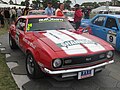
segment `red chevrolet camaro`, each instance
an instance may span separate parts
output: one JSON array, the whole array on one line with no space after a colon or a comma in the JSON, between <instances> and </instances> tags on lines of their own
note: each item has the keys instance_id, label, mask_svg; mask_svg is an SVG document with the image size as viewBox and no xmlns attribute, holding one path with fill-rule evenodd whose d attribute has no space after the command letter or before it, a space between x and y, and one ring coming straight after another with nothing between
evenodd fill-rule
<instances>
[{"instance_id":1,"label":"red chevrolet camaro","mask_svg":"<svg viewBox=\"0 0 120 90\"><path fill-rule=\"evenodd\" d=\"M113 56L114 54L114 50L112 46L106 42L101 39L98 38L87 33L83 33L83 29L82 31L81 29L76 31L68 21L63 17L52 16L40 15L31 15L29 16L22 16L17 20L15 24L10 26L9 35L9 44L11 48L11 49L15 49L18 47L25 53L26 57L26 67L27 73L30 78L38 78L44 76L44 74L52 75L56 75L62 78L71 77L76 77L79 79L85 78L89 77L94 76L95 73L102 70L105 66L114 62Z\"/></svg>"}]
</instances>

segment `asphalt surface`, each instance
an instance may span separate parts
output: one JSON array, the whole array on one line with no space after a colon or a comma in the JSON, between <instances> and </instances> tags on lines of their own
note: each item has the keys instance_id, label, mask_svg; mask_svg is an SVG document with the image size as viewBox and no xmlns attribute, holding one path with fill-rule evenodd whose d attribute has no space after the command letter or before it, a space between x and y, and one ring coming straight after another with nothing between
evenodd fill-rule
<instances>
[{"instance_id":1,"label":"asphalt surface","mask_svg":"<svg viewBox=\"0 0 120 90\"><path fill-rule=\"evenodd\" d=\"M49 77L47 76L41 79L35 80L31 80L27 77L26 73L25 64L25 56L19 49L15 50L14 51L10 49L8 42L8 34L6 34L0 37L0 53L4 53L6 56L6 62L11 71L11 73L17 84L20 89L21 90L120 90L120 52L115 51L115 58L114 56L115 61L114 64L109 65L101 72L92 77L85 79L80 80L74 79L63 81L59 81L51 77Z\"/></svg>"}]
</instances>

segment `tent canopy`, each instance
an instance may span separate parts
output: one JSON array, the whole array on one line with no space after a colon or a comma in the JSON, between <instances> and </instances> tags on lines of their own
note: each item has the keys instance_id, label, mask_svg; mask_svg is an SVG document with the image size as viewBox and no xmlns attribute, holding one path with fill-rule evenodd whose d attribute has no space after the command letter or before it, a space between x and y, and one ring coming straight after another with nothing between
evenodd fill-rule
<instances>
[{"instance_id":1,"label":"tent canopy","mask_svg":"<svg viewBox=\"0 0 120 90\"><path fill-rule=\"evenodd\" d=\"M120 12L120 7L112 6L107 7L105 6L101 6L97 8L92 10L93 13L99 13L101 11L109 11L107 10L114 12Z\"/></svg>"},{"instance_id":2,"label":"tent canopy","mask_svg":"<svg viewBox=\"0 0 120 90\"><path fill-rule=\"evenodd\" d=\"M24 6L13 5L5 4L0 4L0 8L5 8L10 7L10 8L14 7L19 8L19 7L24 8L26 7Z\"/></svg>"}]
</instances>

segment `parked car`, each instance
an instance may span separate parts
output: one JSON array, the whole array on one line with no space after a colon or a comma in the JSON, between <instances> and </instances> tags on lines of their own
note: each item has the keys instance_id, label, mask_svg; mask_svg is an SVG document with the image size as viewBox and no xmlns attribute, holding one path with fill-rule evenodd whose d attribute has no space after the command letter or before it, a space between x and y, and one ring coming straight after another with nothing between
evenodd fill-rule
<instances>
[{"instance_id":1,"label":"parked car","mask_svg":"<svg viewBox=\"0 0 120 90\"><path fill-rule=\"evenodd\" d=\"M11 49L15 49L18 47L25 53L26 57L26 67L27 73L30 78L38 78L44 76L44 74L56 75L62 78L71 77L76 77L79 79L85 78L89 77L94 76L95 73L102 70L105 66L114 62L113 56L114 54L114 50L112 46L106 42L92 35L85 33L84 34L82 29L78 30L79 31L74 30L73 26L63 17L54 16L38 15L31 15L33 16L27 15L29 16L21 16L16 22L14 26L14 24L10 26L9 35L9 44L11 48Z\"/></svg>"},{"instance_id":2,"label":"parked car","mask_svg":"<svg viewBox=\"0 0 120 90\"><path fill-rule=\"evenodd\" d=\"M67 17L69 22L72 23L74 22L74 15L75 11L64 10L63 12L66 17Z\"/></svg>"},{"instance_id":3,"label":"parked car","mask_svg":"<svg viewBox=\"0 0 120 90\"><path fill-rule=\"evenodd\" d=\"M28 15L45 15L45 10L30 10L28 13Z\"/></svg>"},{"instance_id":4,"label":"parked car","mask_svg":"<svg viewBox=\"0 0 120 90\"><path fill-rule=\"evenodd\" d=\"M92 34L108 42L113 46L114 46L116 50L120 51L120 15L116 15L104 14L100 14L96 15L93 19L82 20L81 26L84 27L90 27L92 32L91 34Z\"/></svg>"}]
</instances>

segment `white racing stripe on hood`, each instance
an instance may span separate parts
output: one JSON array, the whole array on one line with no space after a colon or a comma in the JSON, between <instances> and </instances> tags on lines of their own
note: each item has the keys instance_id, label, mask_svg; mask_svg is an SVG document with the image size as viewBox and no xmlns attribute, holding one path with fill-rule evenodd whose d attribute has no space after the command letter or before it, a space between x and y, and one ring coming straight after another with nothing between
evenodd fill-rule
<instances>
[{"instance_id":1,"label":"white racing stripe on hood","mask_svg":"<svg viewBox=\"0 0 120 90\"><path fill-rule=\"evenodd\" d=\"M67 41L72 41L73 40L74 42L74 39L68 35L62 33L56 30L48 30L50 31L46 31L48 32L44 34L44 35L55 43L55 44L66 52L66 54L82 54L87 53L87 51L84 47L79 44L80 45L76 44L78 45L74 45L66 46L62 44L65 43Z\"/></svg>"},{"instance_id":2,"label":"white racing stripe on hood","mask_svg":"<svg viewBox=\"0 0 120 90\"><path fill-rule=\"evenodd\" d=\"M61 32L63 32L77 39L79 39L83 40L81 39L86 40L89 42L91 42L86 44L87 43L84 44L83 42L82 44L87 47L90 51L95 52L103 50L105 50L105 48L103 46L96 42L92 41L92 40L85 37L81 35L75 34L77 33L70 32L66 30L61 30Z\"/></svg>"}]
</instances>

